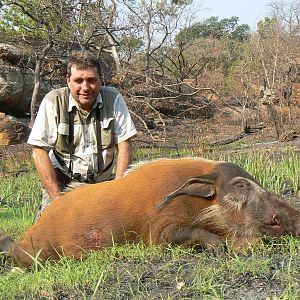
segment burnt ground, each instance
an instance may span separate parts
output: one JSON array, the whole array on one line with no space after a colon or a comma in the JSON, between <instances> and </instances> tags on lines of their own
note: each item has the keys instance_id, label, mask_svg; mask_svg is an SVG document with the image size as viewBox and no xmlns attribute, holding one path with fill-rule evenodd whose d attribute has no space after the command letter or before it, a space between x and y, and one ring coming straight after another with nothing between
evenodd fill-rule
<instances>
[{"instance_id":1,"label":"burnt ground","mask_svg":"<svg viewBox=\"0 0 300 300\"><path fill-rule=\"evenodd\" d=\"M285 108L277 107L278 118L282 121L281 132L281 140L278 142L275 126L270 117L266 111L264 106L253 109L244 108L245 112L242 111L241 107L231 105L220 108L214 107L214 112L207 119L207 114L203 115L201 110L196 109L195 114L181 115L164 115L161 111L160 114L147 111L140 111L140 120L133 115L132 116L139 134L133 140L134 150L141 148L148 149L162 148L163 149L191 149L195 151L194 155L201 156L202 153L215 150L220 151L228 151L228 149L235 149L241 151L250 148L257 147L263 149L273 146L278 150L284 148L288 145L295 146L297 149L300 142L300 107L293 107L291 112ZM20 144L20 145L0 146L0 159L7 158L14 158L16 154L25 158L30 154L30 146L26 144ZM21 123L28 124L28 119L20 119ZM175 111L176 107L170 106L169 110ZM146 123L148 129L144 128Z\"/></svg>"},{"instance_id":2,"label":"burnt ground","mask_svg":"<svg viewBox=\"0 0 300 300\"><path fill-rule=\"evenodd\" d=\"M135 152L137 149L144 148L146 155L149 148L149 159L153 150L158 149L163 149L161 156L167 155L169 150L178 151L178 156L181 156L180 150L184 149L192 151L193 155L202 157L206 152L238 152L245 153L256 148L262 150L271 148L279 152L289 146L293 147L296 151L300 150L300 126L285 126L284 133L285 139L278 141L275 130L272 126L267 126L254 132L245 133L244 128L240 125L230 125L222 123L214 124L207 122L197 122L197 120L184 120L178 121L171 120L167 126L166 130L167 132L166 139L164 139L164 130L160 128L151 136L141 127L137 125L138 135L133 138L133 148ZM17 164L23 160L31 159L31 146L25 143L14 145L0 145L0 163L3 168L2 162L8 160Z\"/></svg>"},{"instance_id":3,"label":"burnt ground","mask_svg":"<svg viewBox=\"0 0 300 300\"><path fill-rule=\"evenodd\" d=\"M141 262L137 259L136 261L122 261L119 265L121 282L119 293L121 299L133 299L128 289L133 287L136 278L127 275L136 273L136 269L143 270L139 275L145 293L148 297L138 299L217 299L213 292L200 290L193 287L193 281L197 275L191 266L196 266L199 262L199 258L192 255L186 255L176 260L165 258L152 258L146 263ZM240 134L243 130L240 120L212 120L208 121L185 119L180 120L172 119L165 121L167 129L167 139L165 143L160 140L164 137L164 125L158 122L152 132L151 138L141 125L136 126L140 132L134 140L134 149L141 147L148 149L153 149L161 147L168 149L192 148L198 157L214 148L213 143L225 141ZM273 261L267 274L261 275L248 271L234 274L227 274L226 278L220 278L221 286L216 285L215 290L221 292L225 295L224 299L279 299L285 289L287 283L276 275L283 264L283 260L288 260L288 254L284 257L280 252L270 253L268 259ZM285 126L284 132L292 132L287 139L280 142L277 141L275 129L270 124L255 133L250 133L232 143L227 146L218 146L217 151L243 151L253 150L253 145L262 150L272 146L275 152L292 145L298 150L300 143L297 134L297 119L293 126ZM21 160L30 159L31 155L30 145L24 144L0 147L1 172L12 172L5 169L3 162L7 160L17 163ZM50 299L80 299L79 292L62 289L58 289ZM178 269L185 286L181 289L174 288L174 277L178 276ZM113 287L109 298L109 286L106 286L108 297L96 299L115 299ZM87 299L92 299L93 291L85 290ZM214 258L208 253L207 260L225 259L224 257ZM37 295L36 299L49 299L44 297ZM113 286L115 282L106 282Z\"/></svg>"}]
</instances>

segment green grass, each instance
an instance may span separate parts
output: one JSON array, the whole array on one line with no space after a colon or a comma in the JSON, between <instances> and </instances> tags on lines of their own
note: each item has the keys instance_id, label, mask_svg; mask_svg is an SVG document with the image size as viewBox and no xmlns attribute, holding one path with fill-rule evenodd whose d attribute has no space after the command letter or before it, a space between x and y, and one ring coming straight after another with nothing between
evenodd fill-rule
<instances>
[{"instance_id":1,"label":"green grass","mask_svg":"<svg viewBox=\"0 0 300 300\"><path fill-rule=\"evenodd\" d=\"M22 272L13 272L0 268L0 299L61 299L115 299L268 299L300 299L300 241L292 237L283 237L262 242L247 251L237 252L230 250L211 253L206 251L198 252L178 247L165 249L155 246L146 247L142 244L115 246L100 252L93 252L85 259L79 262L64 257L58 262L47 262ZM201 155L208 158L236 162L253 175L268 189L280 193L292 193L298 191L300 168L300 161L296 152L291 148L279 153L271 149L262 153L255 150L251 154L211 152ZM40 185L35 171L32 169L24 175L11 178L0 178L0 235L9 234L19 239L33 221L35 213L40 197ZM147 158L193 156L195 149L168 152L164 150L154 149L146 153L142 150L136 151L135 159Z\"/></svg>"},{"instance_id":2,"label":"green grass","mask_svg":"<svg viewBox=\"0 0 300 300\"><path fill-rule=\"evenodd\" d=\"M288 299L297 299L300 273L298 260L299 250L292 255L286 251L287 244L298 244L289 237L290 241L280 239L275 248L263 245L244 254L234 252L217 256L208 252L197 253L175 250L155 248L147 249L140 245L129 245L125 247L114 247L105 251L91 253L87 259L80 262L64 258L58 263L46 263L42 269L18 273L8 272L0 277L0 294L3 299L13 299L17 295L26 299L35 299L43 296L47 299L63 294L71 294L74 299L213 299L236 299L231 291L242 290L248 288L245 299L255 299L255 294L249 295L249 288L254 289L256 284L274 285L274 289L279 287L278 292L268 295ZM177 255L173 255L173 251L177 251Z\"/></svg>"}]
</instances>

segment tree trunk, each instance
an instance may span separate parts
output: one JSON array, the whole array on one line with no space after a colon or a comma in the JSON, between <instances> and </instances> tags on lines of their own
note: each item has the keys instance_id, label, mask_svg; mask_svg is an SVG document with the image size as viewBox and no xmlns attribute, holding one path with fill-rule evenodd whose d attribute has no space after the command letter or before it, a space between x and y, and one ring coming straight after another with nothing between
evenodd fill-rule
<instances>
[{"instance_id":1,"label":"tree trunk","mask_svg":"<svg viewBox=\"0 0 300 300\"><path fill-rule=\"evenodd\" d=\"M30 112L31 114L31 119L29 127L32 127L35 120L36 116L40 103L38 103L38 94L39 96L41 78L42 64L46 55L47 55L53 45L53 42L50 38L47 45L43 48L42 53L40 57L37 55L35 70L34 75L34 88L32 96Z\"/></svg>"},{"instance_id":2,"label":"tree trunk","mask_svg":"<svg viewBox=\"0 0 300 300\"><path fill-rule=\"evenodd\" d=\"M281 120L278 115L278 113L276 109L272 103L268 103L267 105L266 103L268 113L271 121L272 121L273 124L275 129L277 140L280 140L283 132L283 126Z\"/></svg>"},{"instance_id":3,"label":"tree trunk","mask_svg":"<svg viewBox=\"0 0 300 300\"><path fill-rule=\"evenodd\" d=\"M121 71L121 64L119 55L117 51L117 47L115 46L115 42L111 36L111 35L107 33L106 35L108 40L111 45L111 49L110 51L113 57L115 64L117 73L120 73Z\"/></svg>"},{"instance_id":4,"label":"tree trunk","mask_svg":"<svg viewBox=\"0 0 300 300\"><path fill-rule=\"evenodd\" d=\"M38 109L39 105L38 101L38 97L40 89L40 82L41 78L40 74L41 70L41 67L44 57L42 57L38 59L37 58L36 63L34 77L34 87L31 102L31 109L30 107L31 117L30 126L31 128L34 122Z\"/></svg>"}]
</instances>

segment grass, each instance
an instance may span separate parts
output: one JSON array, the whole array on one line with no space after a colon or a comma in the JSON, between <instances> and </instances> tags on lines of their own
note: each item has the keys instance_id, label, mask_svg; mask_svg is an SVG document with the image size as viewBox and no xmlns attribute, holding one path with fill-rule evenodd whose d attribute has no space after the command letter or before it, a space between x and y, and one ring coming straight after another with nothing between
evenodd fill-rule
<instances>
[{"instance_id":1,"label":"grass","mask_svg":"<svg viewBox=\"0 0 300 300\"><path fill-rule=\"evenodd\" d=\"M157 246L146 247L142 244L120 246L116 245L101 252L93 252L83 261L75 261L64 257L58 262L47 262L41 265L37 264L32 269L13 272L6 270L4 264L0 272L0 299L7 299L300 299L300 241L292 237L283 237L265 241L247 251L235 252L229 248L226 252L198 252L178 247L164 249ZM254 151L248 155L237 152L225 154L220 151L204 153L202 157L235 162L254 175L267 189L283 194L290 195L298 191L300 162L297 152L288 148L280 153L272 149L262 152ZM36 173L32 167L24 176L0 178L0 235L9 234L18 239L33 221L40 195L40 188ZM153 149L136 151L135 159L147 158L193 156L196 150L172 150ZM15 169L21 168L16 162Z\"/></svg>"}]
</instances>

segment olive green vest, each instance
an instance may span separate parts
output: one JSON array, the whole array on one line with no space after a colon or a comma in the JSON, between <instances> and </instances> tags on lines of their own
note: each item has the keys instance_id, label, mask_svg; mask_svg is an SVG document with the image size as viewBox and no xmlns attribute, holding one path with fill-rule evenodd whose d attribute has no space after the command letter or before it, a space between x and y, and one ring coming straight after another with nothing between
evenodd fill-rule
<instances>
[{"instance_id":1,"label":"olive green vest","mask_svg":"<svg viewBox=\"0 0 300 300\"><path fill-rule=\"evenodd\" d=\"M69 89L66 87L51 91L48 95L49 98L56 103L58 120L57 119L57 124L61 127L66 129L62 132L57 132L57 139L55 147L55 151L63 161L67 164L70 158L69 131L69 114L68 110L69 104ZM101 108L102 112L101 121L106 120L113 119L109 123L108 127L106 128L101 127L101 139L102 149L110 148L114 146L113 129L114 117L113 113L114 101L119 92L115 88L111 87L107 87L103 86L101 89L102 102L103 104ZM79 114L77 109L75 109L74 116L74 124L82 124ZM98 104L93 110L95 111L91 113L91 118L95 119L96 117L95 110L98 109ZM93 123L96 133L96 125L94 121ZM76 142L74 142L74 150L76 147Z\"/></svg>"}]
</instances>

